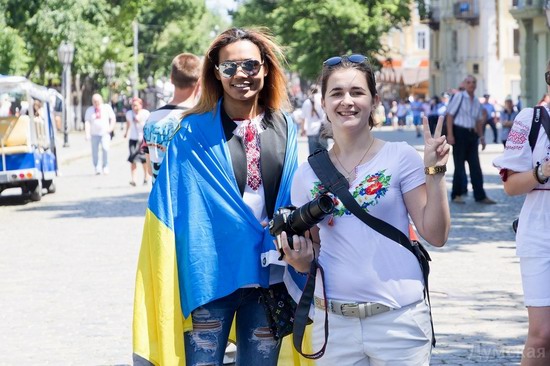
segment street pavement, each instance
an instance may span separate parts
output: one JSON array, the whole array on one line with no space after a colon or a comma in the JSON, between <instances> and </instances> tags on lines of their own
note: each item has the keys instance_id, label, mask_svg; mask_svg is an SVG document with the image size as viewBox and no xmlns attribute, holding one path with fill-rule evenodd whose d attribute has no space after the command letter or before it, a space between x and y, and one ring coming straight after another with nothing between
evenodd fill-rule
<instances>
[{"instance_id":1,"label":"street pavement","mask_svg":"<svg viewBox=\"0 0 550 366\"><path fill-rule=\"evenodd\" d=\"M59 147L60 169L57 193L45 195L41 202L23 203L3 194L0 198L0 218L4 223L0 241L3 254L0 260L0 330L0 365L131 365L131 322L134 278L147 196L150 186L129 187L129 165L126 161L127 144L118 129L111 150L111 175L97 177L92 174L90 147L82 132L70 132L68 148ZM520 276L511 223L519 212L524 197L507 197L503 191L498 173L490 162L503 151L502 145L492 144L480 154L488 196L498 201L496 205L477 204L470 193L464 205L451 204L452 226L448 242L442 249L426 245L432 256L430 286L437 345L433 353L431 365L518 365L527 330L527 314L522 302ZM414 130L396 131L385 128L374 130L377 137L390 141L406 141L422 153L422 138L416 138ZM307 157L307 139L299 138L299 159L302 163ZM449 191L453 172L452 158L448 165L447 179Z\"/></svg>"}]
</instances>

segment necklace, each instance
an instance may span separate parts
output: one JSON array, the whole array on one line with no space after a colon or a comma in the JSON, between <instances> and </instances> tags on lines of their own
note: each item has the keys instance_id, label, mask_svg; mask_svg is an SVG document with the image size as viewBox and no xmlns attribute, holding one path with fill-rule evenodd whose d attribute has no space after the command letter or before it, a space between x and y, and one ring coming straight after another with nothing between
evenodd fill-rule
<instances>
[{"instance_id":1,"label":"necklace","mask_svg":"<svg viewBox=\"0 0 550 366\"><path fill-rule=\"evenodd\" d=\"M374 136L369 146L361 158L351 171L348 171L344 166L338 157L338 156L335 151L334 153L335 157L336 157L337 161L342 168L347 174L348 175L344 177L349 181L351 176L356 170L368 153L373 145L375 140Z\"/></svg>"}]
</instances>

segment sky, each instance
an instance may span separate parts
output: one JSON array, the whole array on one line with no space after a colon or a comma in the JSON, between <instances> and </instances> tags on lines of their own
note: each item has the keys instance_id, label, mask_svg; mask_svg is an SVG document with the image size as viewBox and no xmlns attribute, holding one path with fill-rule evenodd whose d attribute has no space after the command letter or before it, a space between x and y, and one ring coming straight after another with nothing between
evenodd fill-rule
<instances>
[{"instance_id":1,"label":"sky","mask_svg":"<svg viewBox=\"0 0 550 366\"><path fill-rule=\"evenodd\" d=\"M206 5L211 9L219 9L221 14L228 19L227 10L230 9L230 10L235 8L236 6L236 1L234 0L206 0Z\"/></svg>"}]
</instances>

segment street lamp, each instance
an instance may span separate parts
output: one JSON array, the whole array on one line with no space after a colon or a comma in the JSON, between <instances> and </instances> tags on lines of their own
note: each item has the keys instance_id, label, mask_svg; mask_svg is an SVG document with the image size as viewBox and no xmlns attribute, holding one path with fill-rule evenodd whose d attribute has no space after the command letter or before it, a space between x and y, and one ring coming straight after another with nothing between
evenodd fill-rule
<instances>
[{"instance_id":1,"label":"street lamp","mask_svg":"<svg viewBox=\"0 0 550 366\"><path fill-rule=\"evenodd\" d=\"M111 81L115 74L116 68L116 63L112 60L106 60L103 66L103 70L107 80L108 88L108 95L109 105L112 105L111 101L112 97Z\"/></svg>"},{"instance_id":2,"label":"street lamp","mask_svg":"<svg viewBox=\"0 0 550 366\"><path fill-rule=\"evenodd\" d=\"M63 65L62 86L62 92L64 107L62 112L63 126L64 142L63 147L69 147L68 136L68 126L69 112L71 108L71 64L73 60L74 52L74 46L69 42L63 40L58 49L58 56L59 62Z\"/></svg>"}]
</instances>

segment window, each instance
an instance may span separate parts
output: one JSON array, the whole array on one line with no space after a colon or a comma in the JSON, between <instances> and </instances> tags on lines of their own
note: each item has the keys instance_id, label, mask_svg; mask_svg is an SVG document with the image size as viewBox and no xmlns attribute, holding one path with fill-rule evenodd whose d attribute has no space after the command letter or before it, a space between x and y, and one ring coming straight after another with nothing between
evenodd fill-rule
<instances>
[{"instance_id":1,"label":"window","mask_svg":"<svg viewBox=\"0 0 550 366\"><path fill-rule=\"evenodd\" d=\"M478 63L474 63L473 66L473 74L479 74L479 65Z\"/></svg>"},{"instance_id":2,"label":"window","mask_svg":"<svg viewBox=\"0 0 550 366\"><path fill-rule=\"evenodd\" d=\"M519 28L518 30L517 28L513 30L513 51L514 55L519 55L519 39L520 41Z\"/></svg>"},{"instance_id":3,"label":"window","mask_svg":"<svg viewBox=\"0 0 550 366\"><path fill-rule=\"evenodd\" d=\"M417 34L417 48L420 50L425 50L426 48L426 32L424 31L418 31Z\"/></svg>"}]
</instances>

